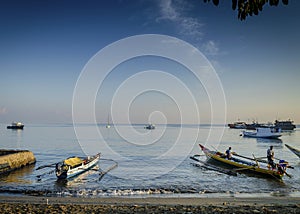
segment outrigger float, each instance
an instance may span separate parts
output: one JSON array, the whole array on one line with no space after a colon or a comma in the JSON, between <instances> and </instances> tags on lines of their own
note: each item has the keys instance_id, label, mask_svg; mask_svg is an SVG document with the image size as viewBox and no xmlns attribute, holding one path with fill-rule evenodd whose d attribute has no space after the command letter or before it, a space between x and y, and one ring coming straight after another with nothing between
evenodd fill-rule
<instances>
[{"instance_id":1,"label":"outrigger float","mask_svg":"<svg viewBox=\"0 0 300 214\"><path fill-rule=\"evenodd\" d=\"M281 160L276 164L276 168L272 169L272 167L265 160L261 160L261 158L255 158L254 154L252 158L247 157L233 153L231 160L227 159L225 154L218 151L212 151L200 144L199 145L201 149L207 157L207 161L204 163L209 166L213 165L219 169L221 167L225 169L231 170L233 172L243 172L270 178L274 178L278 180L282 179L284 175L291 177L286 171L287 168L294 168L290 166L287 161Z\"/></svg>"},{"instance_id":2,"label":"outrigger float","mask_svg":"<svg viewBox=\"0 0 300 214\"><path fill-rule=\"evenodd\" d=\"M300 158L300 150L292 147L293 146L291 146L287 144L285 144L286 147L296 155Z\"/></svg>"}]
</instances>

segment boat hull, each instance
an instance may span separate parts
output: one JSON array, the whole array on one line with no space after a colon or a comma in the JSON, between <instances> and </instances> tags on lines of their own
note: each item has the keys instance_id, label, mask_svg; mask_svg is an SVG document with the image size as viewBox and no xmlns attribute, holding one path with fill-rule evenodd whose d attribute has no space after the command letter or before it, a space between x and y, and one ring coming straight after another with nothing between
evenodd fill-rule
<instances>
[{"instance_id":1,"label":"boat hull","mask_svg":"<svg viewBox=\"0 0 300 214\"><path fill-rule=\"evenodd\" d=\"M23 129L24 127L24 125L20 125L22 126L7 126L7 129Z\"/></svg>"},{"instance_id":2,"label":"boat hull","mask_svg":"<svg viewBox=\"0 0 300 214\"><path fill-rule=\"evenodd\" d=\"M281 134L264 135L257 135L256 133L252 133L245 131L243 132L243 136L247 137L256 138L265 138L272 139L276 139L282 136Z\"/></svg>"}]
</instances>

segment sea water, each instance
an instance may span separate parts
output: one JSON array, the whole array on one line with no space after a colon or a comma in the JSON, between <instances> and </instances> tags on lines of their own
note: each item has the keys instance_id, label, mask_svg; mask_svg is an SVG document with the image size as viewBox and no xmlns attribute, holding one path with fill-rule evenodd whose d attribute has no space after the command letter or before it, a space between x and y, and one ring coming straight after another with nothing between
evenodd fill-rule
<instances>
[{"instance_id":1,"label":"sea water","mask_svg":"<svg viewBox=\"0 0 300 214\"><path fill-rule=\"evenodd\" d=\"M5 124L0 125L0 144L2 149L27 149L33 152L37 160L36 164L0 176L0 190L2 194L11 193L15 194L24 193L59 196L94 197L119 196L142 197L148 196L163 197L199 197L215 195L222 196L249 196L253 195L270 196L299 196L300 184L300 159L286 148L284 143L300 149L300 130L298 126L294 131L284 132L282 137L278 140L246 138L240 136L241 130L231 129L221 125L157 125L155 130L146 130L143 125L116 125L106 129L105 124L83 124L74 126L73 124L25 124L24 130L7 130ZM287 171L293 178L285 176L282 182L272 179L240 174L233 176L197 167L189 157L198 153L203 160L206 160L199 148L199 143L206 145L210 149L216 149L223 152L231 145L233 151L245 156L265 157L268 146L273 145L276 157L288 161L294 168ZM92 169L72 179L57 182L53 167L46 167L40 170L36 170L38 166L50 165L72 156L86 156L93 155L99 152L102 154L98 165ZM215 131L223 133L219 141L210 146L209 137Z\"/></svg>"}]
</instances>

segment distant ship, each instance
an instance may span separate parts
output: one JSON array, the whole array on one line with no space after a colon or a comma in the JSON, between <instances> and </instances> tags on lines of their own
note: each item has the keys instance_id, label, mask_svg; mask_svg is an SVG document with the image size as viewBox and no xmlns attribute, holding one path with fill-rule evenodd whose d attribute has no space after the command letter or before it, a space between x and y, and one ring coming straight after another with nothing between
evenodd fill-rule
<instances>
[{"instance_id":1,"label":"distant ship","mask_svg":"<svg viewBox=\"0 0 300 214\"><path fill-rule=\"evenodd\" d=\"M145 129L147 129L151 130L155 129L155 126L152 124L148 124L150 125L145 126Z\"/></svg>"},{"instance_id":2,"label":"distant ship","mask_svg":"<svg viewBox=\"0 0 300 214\"><path fill-rule=\"evenodd\" d=\"M239 122L235 122L232 124L228 124L229 129L230 128L237 129L246 129L247 124L244 122L237 121Z\"/></svg>"},{"instance_id":3,"label":"distant ship","mask_svg":"<svg viewBox=\"0 0 300 214\"><path fill-rule=\"evenodd\" d=\"M297 127L292 123L294 122L290 120L282 121L275 120L274 126L276 127L274 128L280 128L282 130L293 130Z\"/></svg>"},{"instance_id":4,"label":"distant ship","mask_svg":"<svg viewBox=\"0 0 300 214\"><path fill-rule=\"evenodd\" d=\"M7 126L7 129L23 129L24 128L24 124L23 124L20 122L11 122L13 123L9 126Z\"/></svg>"},{"instance_id":5,"label":"distant ship","mask_svg":"<svg viewBox=\"0 0 300 214\"><path fill-rule=\"evenodd\" d=\"M269 127L273 128L272 127L274 128L274 125L271 123L259 123L255 121L254 120L251 124L247 124L246 127L247 130L256 130L256 128L264 128Z\"/></svg>"}]
</instances>

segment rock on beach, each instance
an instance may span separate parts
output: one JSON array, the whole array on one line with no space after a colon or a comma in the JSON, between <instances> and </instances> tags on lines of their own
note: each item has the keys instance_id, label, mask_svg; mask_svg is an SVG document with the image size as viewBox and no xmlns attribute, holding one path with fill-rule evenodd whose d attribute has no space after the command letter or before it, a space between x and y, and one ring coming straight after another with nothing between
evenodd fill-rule
<instances>
[{"instance_id":1,"label":"rock on beach","mask_svg":"<svg viewBox=\"0 0 300 214\"><path fill-rule=\"evenodd\" d=\"M36 160L33 153L31 151L25 150L9 150L1 149L0 152L0 174L6 173L23 167L28 165L33 164L37 161Z\"/></svg>"}]
</instances>

